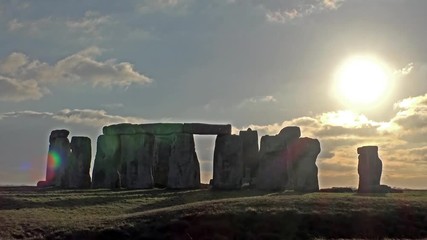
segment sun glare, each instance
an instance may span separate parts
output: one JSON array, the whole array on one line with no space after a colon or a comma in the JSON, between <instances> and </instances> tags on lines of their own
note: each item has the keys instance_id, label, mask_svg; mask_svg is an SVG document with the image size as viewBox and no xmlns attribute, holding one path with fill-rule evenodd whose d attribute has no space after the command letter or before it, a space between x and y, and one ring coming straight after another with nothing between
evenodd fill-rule
<instances>
[{"instance_id":1,"label":"sun glare","mask_svg":"<svg viewBox=\"0 0 427 240\"><path fill-rule=\"evenodd\" d=\"M348 59L339 67L334 76L335 82L336 94L341 99L353 105L360 106L371 106L381 101L387 91L390 87L390 71L386 65L376 58L365 56L356 56Z\"/></svg>"}]
</instances>

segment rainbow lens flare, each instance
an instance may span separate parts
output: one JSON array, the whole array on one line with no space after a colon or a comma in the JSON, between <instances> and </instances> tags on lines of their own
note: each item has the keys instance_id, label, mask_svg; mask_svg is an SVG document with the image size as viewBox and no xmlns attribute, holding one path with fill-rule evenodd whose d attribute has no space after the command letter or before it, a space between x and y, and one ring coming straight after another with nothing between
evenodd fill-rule
<instances>
[{"instance_id":1,"label":"rainbow lens flare","mask_svg":"<svg viewBox=\"0 0 427 240\"><path fill-rule=\"evenodd\" d=\"M61 158L60 154L59 154L55 151L50 151L48 155L48 167L53 170L54 170L58 169L61 164L62 159Z\"/></svg>"},{"instance_id":2,"label":"rainbow lens flare","mask_svg":"<svg viewBox=\"0 0 427 240\"><path fill-rule=\"evenodd\" d=\"M47 169L46 180L49 181L53 180L55 177L56 171L60 166L62 161L61 156L58 152L54 151L49 151L48 156L48 164Z\"/></svg>"}]
</instances>

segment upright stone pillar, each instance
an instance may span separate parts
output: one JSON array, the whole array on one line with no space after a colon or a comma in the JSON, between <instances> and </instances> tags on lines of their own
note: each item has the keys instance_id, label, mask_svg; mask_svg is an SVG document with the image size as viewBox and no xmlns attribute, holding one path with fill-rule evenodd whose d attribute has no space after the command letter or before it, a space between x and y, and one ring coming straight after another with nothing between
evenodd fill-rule
<instances>
[{"instance_id":1,"label":"upright stone pillar","mask_svg":"<svg viewBox=\"0 0 427 240\"><path fill-rule=\"evenodd\" d=\"M132 189L137 189L152 188L154 184L152 171L153 163L154 136L150 134L136 134L132 135L120 135L121 149L121 161L126 164L126 187Z\"/></svg>"},{"instance_id":2,"label":"upright stone pillar","mask_svg":"<svg viewBox=\"0 0 427 240\"><path fill-rule=\"evenodd\" d=\"M66 176L66 169L68 162L68 155L70 151L70 144L68 139L69 131L64 129L60 130L53 130L49 137L49 147L47 160L46 177L46 181L39 181L37 184L38 187L57 186L61 186L65 185L67 181Z\"/></svg>"},{"instance_id":3,"label":"upright stone pillar","mask_svg":"<svg viewBox=\"0 0 427 240\"><path fill-rule=\"evenodd\" d=\"M195 146L194 139L192 134L183 134L177 134L175 135L171 150L171 155L169 161L168 182L167 187L173 189L183 189L200 188L200 168L199 164L195 150Z\"/></svg>"},{"instance_id":4,"label":"upright stone pillar","mask_svg":"<svg viewBox=\"0 0 427 240\"><path fill-rule=\"evenodd\" d=\"M261 143L259 155L260 156L258 172L256 179L256 188L263 190L280 190L284 187L285 183L285 172L286 168L285 167L286 143L281 136L267 136L269 135L261 137Z\"/></svg>"},{"instance_id":5,"label":"upright stone pillar","mask_svg":"<svg viewBox=\"0 0 427 240\"><path fill-rule=\"evenodd\" d=\"M284 128L283 128L278 135L278 136L282 137L284 142L286 142L287 148L285 156L285 174L284 179L285 177L286 186L288 189L292 189L294 185L293 180L294 179L296 178L292 175L294 175L294 171L291 170L295 167L293 167L294 164L297 159L294 158L295 154L292 152L298 151L298 146L296 145L296 141L300 138L301 134L301 131L299 127L295 126L288 126Z\"/></svg>"},{"instance_id":6,"label":"upright stone pillar","mask_svg":"<svg viewBox=\"0 0 427 240\"><path fill-rule=\"evenodd\" d=\"M80 189L85 188L90 188L91 184L91 179L89 174L91 162L92 155L91 150L91 142L90 138L86 137L78 136L73 136L70 143L71 151L69 157L69 164L67 169L68 181L68 185L67 187Z\"/></svg>"},{"instance_id":7,"label":"upright stone pillar","mask_svg":"<svg viewBox=\"0 0 427 240\"><path fill-rule=\"evenodd\" d=\"M258 159L259 161L258 154L259 149L258 142L258 135L257 131L253 131L249 128L245 131L240 131L239 133L240 139L241 137L243 152L242 150L243 168L243 172L247 174L249 174L249 176L244 175L245 178L249 180L255 177L258 167Z\"/></svg>"},{"instance_id":8,"label":"upright stone pillar","mask_svg":"<svg viewBox=\"0 0 427 240\"><path fill-rule=\"evenodd\" d=\"M171 152L172 144L174 139L174 135L156 135L154 145L154 156L153 171L154 185L157 187L166 187L168 183L169 161L171 156Z\"/></svg>"},{"instance_id":9,"label":"upright stone pillar","mask_svg":"<svg viewBox=\"0 0 427 240\"><path fill-rule=\"evenodd\" d=\"M291 167L287 171L292 173L292 179L290 179L292 184L291 188L296 191L303 192L314 192L319 191L318 176L318 169L316 165L317 157L321 150L320 146L320 142L316 139L306 138L299 138L293 142L293 150L288 152L288 156L292 161Z\"/></svg>"},{"instance_id":10,"label":"upright stone pillar","mask_svg":"<svg viewBox=\"0 0 427 240\"><path fill-rule=\"evenodd\" d=\"M241 137L236 135L218 135L215 143L214 158L213 181L213 188L218 189L240 189L242 185L243 171L243 158L242 160L243 145Z\"/></svg>"},{"instance_id":11,"label":"upright stone pillar","mask_svg":"<svg viewBox=\"0 0 427 240\"><path fill-rule=\"evenodd\" d=\"M121 167L120 144L120 135L100 135L97 140L97 150L94 165L92 177L93 178L92 185L93 188L114 188L121 187Z\"/></svg>"},{"instance_id":12,"label":"upright stone pillar","mask_svg":"<svg viewBox=\"0 0 427 240\"><path fill-rule=\"evenodd\" d=\"M357 153L359 154L358 159L358 163L359 185L358 192L374 192L378 190L380 186L380 182L382 171L382 162L378 155L378 146L364 146L357 148Z\"/></svg>"}]
</instances>

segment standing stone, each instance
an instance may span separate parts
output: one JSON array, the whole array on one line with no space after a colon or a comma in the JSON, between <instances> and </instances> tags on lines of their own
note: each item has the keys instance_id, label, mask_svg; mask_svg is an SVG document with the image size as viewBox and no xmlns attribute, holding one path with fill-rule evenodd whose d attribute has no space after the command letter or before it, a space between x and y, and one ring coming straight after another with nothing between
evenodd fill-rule
<instances>
[{"instance_id":1,"label":"standing stone","mask_svg":"<svg viewBox=\"0 0 427 240\"><path fill-rule=\"evenodd\" d=\"M61 186L66 185L67 180L65 168L66 169L68 162L68 155L70 151L70 143L68 139L69 131L64 129L60 130L53 130L49 137L49 147L47 160L46 177L46 181L39 181L36 185L40 187L53 186Z\"/></svg>"},{"instance_id":2,"label":"standing stone","mask_svg":"<svg viewBox=\"0 0 427 240\"><path fill-rule=\"evenodd\" d=\"M259 149L258 144L258 135L257 131L253 131L249 128L245 131L240 131L239 133L240 139L241 137L243 152L242 151L243 167L244 165L243 170L245 174L244 178L250 179L254 177L255 177L258 167L258 153Z\"/></svg>"},{"instance_id":3,"label":"standing stone","mask_svg":"<svg viewBox=\"0 0 427 240\"><path fill-rule=\"evenodd\" d=\"M305 138L300 138L294 141L292 150L288 152L288 159L292 162L291 166L288 170L292 173L292 179L290 179L292 184L291 188L296 191L303 192L314 192L319 191L318 176L318 168L316 165L316 161L317 157L321 150L320 143L317 139Z\"/></svg>"},{"instance_id":4,"label":"standing stone","mask_svg":"<svg viewBox=\"0 0 427 240\"><path fill-rule=\"evenodd\" d=\"M132 135L120 135L121 150L120 148L121 156L121 161L126 164L126 187L132 189L137 189L152 188L154 184L152 171L153 163L154 136L150 134L136 134Z\"/></svg>"},{"instance_id":5,"label":"standing stone","mask_svg":"<svg viewBox=\"0 0 427 240\"><path fill-rule=\"evenodd\" d=\"M378 155L378 146L365 146L357 148L357 153L359 154L358 159L358 163L359 185L358 192L374 192L380 188L380 182L382 171L382 162Z\"/></svg>"},{"instance_id":6,"label":"standing stone","mask_svg":"<svg viewBox=\"0 0 427 240\"><path fill-rule=\"evenodd\" d=\"M259 165L258 172L256 179L256 188L263 190L279 190L283 188L285 184L285 172L286 170L285 165L286 143L280 135L272 136L267 136L269 135L261 137L261 143L259 155L260 155Z\"/></svg>"},{"instance_id":7,"label":"standing stone","mask_svg":"<svg viewBox=\"0 0 427 240\"><path fill-rule=\"evenodd\" d=\"M242 185L243 171L243 161L242 156L243 150L243 146L241 137L236 135L218 135L215 143L214 158L213 181L213 188L218 189L240 189Z\"/></svg>"},{"instance_id":8,"label":"standing stone","mask_svg":"<svg viewBox=\"0 0 427 240\"><path fill-rule=\"evenodd\" d=\"M295 126L288 126L284 128L283 128L278 135L282 137L284 142L286 142L287 148L285 156L285 174L284 179L285 177L286 186L288 189L292 189L294 185L293 180L295 177L293 176L294 172L293 170L292 172L294 162L297 160L292 157L294 155L293 151L298 151L298 146L296 145L296 141L300 138L301 134L301 131L299 127Z\"/></svg>"},{"instance_id":9,"label":"standing stone","mask_svg":"<svg viewBox=\"0 0 427 240\"><path fill-rule=\"evenodd\" d=\"M172 146L171 151L171 155L169 160L169 164L168 181L167 187L173 189L181 189L200 188L200 168L199 164L195 150L195 146L194 139L192 134L176 134Z\"/></svg>"},{"instance_id":10,"label":"standing stone","mask_svg":"<svg viewBox=\"0 0 427 240\"><path fill-rule=\"evenodd\" d=\"M154 145L154 154L153 173L154 183L156 187L162 187L160 188L166 187L168 183L169 165L169 161L171 156L171 152L172 144L174 139L174 135L156 135Z\"/></svg>"},{"instance_id":11,"label":"standing stone","mask_svg":"<svg viewBox=\"0 0 427 240\"><path fill-rule=\"evenodd\" d=\"M73 188L90 188L91 184L91 179L89 174L92 155L91 154L91 142L90 138L86 137L74 136L76 137L72 137L70 146L71 150L69 157L69 164L67 169L68 181L68 187Z\"/></svg>"},{"instance_id":12,"label":"standing stone","mask_svg":"<svg viewBox=\"0 0 427 240\"><path fill-rule=\"evenodd\" d=\"M93 177L92 186L95 188L114 188L121 187L121 171L120 140L120 136L116 135L100 135L97 140L97 150L94 165L92 179Z\"/></svg>"}]
</instances>

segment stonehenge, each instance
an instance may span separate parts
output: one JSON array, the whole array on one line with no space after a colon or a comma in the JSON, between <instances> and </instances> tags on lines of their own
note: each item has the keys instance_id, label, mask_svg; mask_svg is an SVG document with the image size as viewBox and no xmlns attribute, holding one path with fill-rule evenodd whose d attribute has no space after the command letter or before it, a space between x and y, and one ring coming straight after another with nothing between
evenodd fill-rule
<instances>
[{"instance_id":1,"label":"stonehenge","mask_svg":"<svg viewBox=\"0 0 427 240\"><path fill-rule=\"evenodd\" d=\"M321 149L319 140L301 136L301 129L296 126L285 127L277 134L272 136L266 135L261 137L259 146L258 132L251 129L241 130L238 135L232 135L231 124L175 123L163 123L135 124L123 123L103 127L101 135L97 138L95 157L92 165L92 152L91 139L83 136L71 136L71 143L68 138L70 131L63 129L54 130L50 133L46 172L46 179L37 183L38 187L87 188L107 188L148 189L152 188L185 189L198 189L201 185L201 173L199 161L195 148L194 134L207 134L216 135L213 159L213 177L211 184L212 189L229 190L239 190L245 184L260 190L274 191L281 190L293 190L299 192L319 192L318 168L316 162ZM390 191L390 187L381 184L382 162L378 155L378 146L365 146L357 148L359 181L358 192L363 193ZM89 173L93 164L92 174Z\"/></svg>"}]
</instances>

